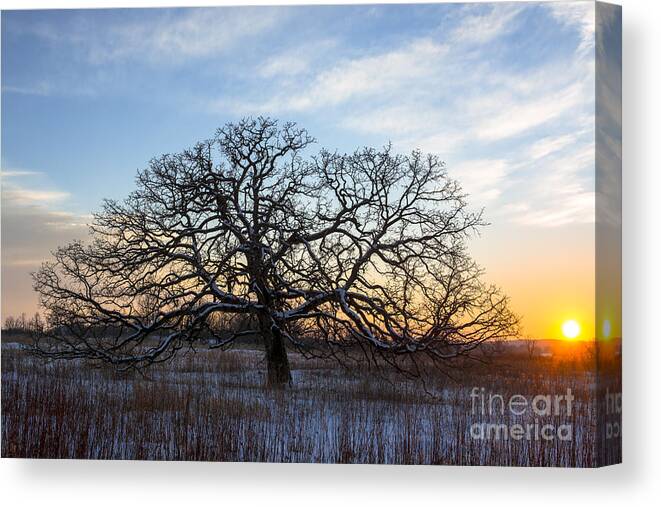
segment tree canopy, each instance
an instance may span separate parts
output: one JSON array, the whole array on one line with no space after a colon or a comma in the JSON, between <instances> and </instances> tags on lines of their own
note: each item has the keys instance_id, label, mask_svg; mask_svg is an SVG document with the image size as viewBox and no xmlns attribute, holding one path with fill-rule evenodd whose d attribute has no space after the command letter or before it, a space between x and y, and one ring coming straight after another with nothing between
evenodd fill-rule
<instances>
[{"instance_id":1,"label":"tree canopy","mask_svg":"<svg viewBox=\"0 0 661 507\"><path fill-rule=\"evenodd\" d=\"M347 155L324 150L308 156L314 141L304 129L268 118L247 118L219 129L213 138L184 151L155 158L137 176L135 190L122 202L107 200L93 217L90 240L74 242L58 249L33 277L47 316L47 331L34 350L47 357L80 358L138 368L171 358L178 351L212 336L212 346L226 346L244 335L258 336L263 343L268 365L268 381L277 385L290 380L287 348L340 358L345 350L370 362L386 362L411 375L419 374L421 363L441 366L454 358L467 355L484 341L505 338L516 333L517 319L508 308L507 298L495 287L482 282L483 273L467 252L467 238L485 224L480 211L471 211L458 182L450 178L443 163L436 156L414 151L407 155L395 154L389 145L382 149L364 148Z\"/></svg>"}]
</instances>

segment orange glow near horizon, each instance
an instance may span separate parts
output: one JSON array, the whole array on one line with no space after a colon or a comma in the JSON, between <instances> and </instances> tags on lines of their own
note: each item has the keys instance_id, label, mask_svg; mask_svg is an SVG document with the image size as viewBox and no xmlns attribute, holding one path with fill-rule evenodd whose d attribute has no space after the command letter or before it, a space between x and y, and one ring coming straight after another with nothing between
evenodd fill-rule
<instances>
[{"instance_id":1,"label":"orange glow near horizon","mask_svg":"<svg viewBox=\"0 0 661 507\"><path fill-rule=\"evenodd\" d=\"M596 325L595 306L595 281L594 226L589 224L535 230L521 226L493 224L482 236L471 243L471 249L476 259L486 270L485 279L501 288L509 298L512 310L521 317L522 334L538 339L551 339L569 341L562 331L563 323L574 319L579 325L579 333L572 341L591 341L602 332L602 323ZM611 336L618 336L620 324L611 320Z\"/></svg>"}]
</instances>

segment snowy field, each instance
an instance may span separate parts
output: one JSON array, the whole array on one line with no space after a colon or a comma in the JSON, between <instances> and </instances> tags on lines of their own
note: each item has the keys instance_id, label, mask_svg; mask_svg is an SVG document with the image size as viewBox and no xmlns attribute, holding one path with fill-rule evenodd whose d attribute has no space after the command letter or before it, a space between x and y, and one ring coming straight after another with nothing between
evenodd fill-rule
<instances>
[{"instance_id":1,"label":"snowy field","mask_svg":"<svg viewBox=\"0 0 661 507\"><path fill-rule=\"evenodd\" d=\"M489 365L478 365L453 372L454 380L439 376L429 387L437 396L431 397L416 384L393 375L383 378L366 371L350 372L332 363L291 355L294 385L284 390L268 390L263 387L265 368L260 351L246 349L226 351L197 350L146 372L146 378L136 373L122 374L71 362L46 364L25 354L15 343L2 343L2 457L180 460L346 463L447 464L592 467L594 463L594 409L590 394L594 381L581 360L503 358ZM501 409L499 395L506 402L514 395L522 396L529 405L537 394L565 394L571 388L573 409L542 416L532 411ZM513 439L511 433L476 439L477 427L510 428L517 425L532 431L531 435ZM571 440L541 438L538 431L546 424L555 427L571 425ZM482 413L476 392L495 394L492 413Z\"/></svg>"}]
</instances>

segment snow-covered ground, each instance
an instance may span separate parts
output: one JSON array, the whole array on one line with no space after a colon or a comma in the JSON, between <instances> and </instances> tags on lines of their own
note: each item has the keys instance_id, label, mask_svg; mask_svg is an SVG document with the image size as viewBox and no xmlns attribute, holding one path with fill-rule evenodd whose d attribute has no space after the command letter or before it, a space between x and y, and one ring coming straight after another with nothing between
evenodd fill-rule
<instances>
[{"instance_id":1,"label":"snow-covered ground","mask_svg":"<svg viewBox=\"0 0 661 507\"><path fill-rule=\"evenodd\" d=\"M45 365L16 348L3 346L2 383L2 456L249 461L526 465L553 466L590 466L594 464L594 410L590 394L593 384L584 371L558 368L546 373L544 369L479 368L460 376L459 383L441 377L431 385L436 397L426 395L419 385L395 377L387 379L364 372L348 372L331 363L307 360L292 354L294 386L281 391L263 388L265 369L259 350L203 351L179 357L173 362L147 371L147 376L120 374L70 362ZM575 398L572 412L541 417L529 411L522 415L477 413L470 393L475 386L504 395L522 394L528 401L540 393L564 393L570 387ZM571 424L572 440L521 439L503 438L484 440L475 437L470 428L480 424L522 424Z\"/></svg>"}]
</instances>

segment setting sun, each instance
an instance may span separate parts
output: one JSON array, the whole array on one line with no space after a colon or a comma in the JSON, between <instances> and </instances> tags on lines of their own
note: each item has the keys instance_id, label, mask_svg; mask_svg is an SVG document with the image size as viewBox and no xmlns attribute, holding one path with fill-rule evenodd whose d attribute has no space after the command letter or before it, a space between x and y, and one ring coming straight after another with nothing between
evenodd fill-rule
<instances>
[{"instance_id":1,"label":"setting sun","mask_svg":"<svg viewBox=\"0 0 661 507\"><path fill-rule=\"evenodd\" d=\"M580 327L577 321L573 320L566 320L562 325L562 332L564 337L568 339L574 339L579 335L580 331Z\"/></svg>"}]
</instances>

